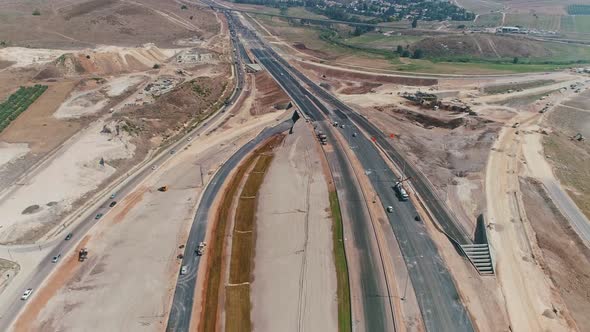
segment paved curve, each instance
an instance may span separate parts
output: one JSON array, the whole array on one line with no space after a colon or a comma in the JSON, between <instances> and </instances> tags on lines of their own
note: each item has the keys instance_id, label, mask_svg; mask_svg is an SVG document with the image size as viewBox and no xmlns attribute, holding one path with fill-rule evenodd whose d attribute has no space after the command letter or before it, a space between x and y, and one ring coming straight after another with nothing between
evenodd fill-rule
<instances>
[{"instance_id":1,"label":"paved curve","mask_svg":"<svg viewBox=\"0 0 590 332\"><path fill-rule=\"evenodd\" d=\"M221 187L232 170L234 170L242 159L248 154L254 150L256 146L273 135L286 131L292 126L292 121L288 120L273 127L268 128L264 130L255 138L242 147L233 155L227 160L210 181L201 198L189 235L185 248L184 258L181 263L189 268L187 274L180 276L177 283L166 331L188 331L190 326L196 279L201 257L196 255L195 251L199 243L205 239L206 228L209 217L210 208L219 192Z\"/></svg>"},{"instance_id":2,"label":"paved curve","mask_svg":"<svg viewBox=\"0 0 590 332\"><path fill-rule=\"evenodd\" d=\"M562 188L556 180L550 179L552 180L543 179L542 181L549 195L555 204L570 222L574 229L588 247L590 247L590 222L576 204Z\"/></svg>"},{"instance_id":3,"label":"paved curve","mask_svg":"<svg viewBox=\"0 0 590 332\"><path fill-rule=\"evenodd\" d=\"M403 202L398 200L392 188L397 179L373 143L363 135L352 136L353 132L358 132L356 124L350 121L348 116L341 120L345 125L345 137L363 166L383 204L394 206L394 213L389 214L389 221L398 240L415 290L425 326L428 331L474 331L471 321L461 302L453 281L423 223L413 219L418 214L414 206L408 201ZM308 92L285 68L283 63L276 53L267 48L252 50L254 54L286 91L309 115L313 120L321 120L327 111L315 97ZM308 101L315 100L316 107L308 108Z\"/></svg>"}]
</instances>

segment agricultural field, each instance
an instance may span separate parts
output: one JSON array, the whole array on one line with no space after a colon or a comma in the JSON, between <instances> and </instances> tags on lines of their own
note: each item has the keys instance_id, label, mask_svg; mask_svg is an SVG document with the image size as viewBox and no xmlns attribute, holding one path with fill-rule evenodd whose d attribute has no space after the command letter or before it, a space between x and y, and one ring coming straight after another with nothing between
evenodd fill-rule
<instances>
[{"instance_id":1,"label":"agricultural field","mask_svg":"<svg viewBox=\"0 0 590 332\"><path fill-rule=\"evenodd\" d=\"M500 11L503 7L501 3L493 1L479 0L456 0L455 3L464 8L477 14L488 13L492 11Z\"/></svg>"},{"instance_id":2,"label":"agricultural field","mask_svg":"<svg viewBox=\"0 0 590 332\"><path fill-rule=\"evenodd\" d=\"M590 16L573 16L567 15L569 16L562 16L561 21L561 31L565 32L578 33L590 33Z\"/></svg>"},{"instance_id":3,"label":"agricultural field","mask_svg":"<svg viewBox=\"0 0 590 332\"><path fill-rule=\"evenodd\" d=\"M575 5L571 5L567 6L567 11L569 15L590 15L590 5L586 5L576 4Z\"/></svg>"},{"instance_id":4,"label":"agricultural field","mask_svg":"<svg viewBox=\"0 0 590 332\"><path fill-rule=\"evenodd\" d=\"M48 87L44 85L35 85L31 87L21 87L7 99L7 100L0 104L0 132L6 128L14 120L30 106Z\"/></svg>"},{"instance_id":5,"label":"agricultural field","mask_svg":"<svg viewBox=\"0 0 590 332\"><path fill-rule=\"evenodd\" d=\"M557 31L560 29L561 15L550 15L538 14L532 13L534 14L507 14L506 19L504 25L509 26L517 26L524 27L530 29Z\"/></svg>"},{"instance_id":6,"label":"agricultural field","mask_svg":"<svg viewBox=\"0 0 590 332\"><path fill-rule=\"evenodd\" d=\"M502 14L500 13L490 13L488 14L482 14L478 16L476 20L472 23L473 26L484 27L496 27L502 24Z\"/></svg>"},{"instance_id":7,"label":"agricultural field","mask_svg":"<svg viewBox=\"0 0 590 332\"><path fill-rule=\"evenodd\" d=\"M390 34L385 34L374 32L370 32L356 37L348 38L341 40L346 44L353 46L364 48L382 49L389 50L394 50L399 45L405 47L418 41L425 38L421 36L407 35L398 35L394 33Z\"/></svg>"}]
</instances>

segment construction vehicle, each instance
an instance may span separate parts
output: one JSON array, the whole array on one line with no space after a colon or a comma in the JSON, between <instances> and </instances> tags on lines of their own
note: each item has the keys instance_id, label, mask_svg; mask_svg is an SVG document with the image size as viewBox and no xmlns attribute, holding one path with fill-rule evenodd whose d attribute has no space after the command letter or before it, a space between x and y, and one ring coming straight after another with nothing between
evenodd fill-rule
<instances>
[{"instance_id":1,"label":"construction vehicle","mask_svg":"<svg viewBox=\"0 0 590 332\"><path fill-rule=\"evenodd\" d=\"M79 252L78 259L81 263L82 262L86 260L88 254L88 250L85 248L81 248Z\"/></svg>"},{"instance_id":2,"label":"construction vehicle","mask_svg":"<svg viewBox=\"0 0 590 332\"><path fill-rule=\"evenodd\" d=\"M403 181L398 181L394 186L394 188L398 196L401 201L407 201L409 197L408 193L407 192L404 188L402 182Z\"/></svg>"},{"instance_id":3,"label":"construction vehicle","mask_svg":"<svg viewBox=\"0 0 590 332\"><path fill-rule=\"evenodd\" d=\"M163 187L159 187L158 190L158 191L162 192L166 192L168 190L168 186L161 186Z\"/></svg>"},{"instance_id":4,"label":"construction vehicle","mask_svg":"<svg viewBox=\"0 0 590 332\"><path fill-rule=\"evenodd\" d=\"M205 242L200 242L196 250L195 251L198 256L202 256L203 255L205 250L206 244Z\"/></svg>"}]
</instances>

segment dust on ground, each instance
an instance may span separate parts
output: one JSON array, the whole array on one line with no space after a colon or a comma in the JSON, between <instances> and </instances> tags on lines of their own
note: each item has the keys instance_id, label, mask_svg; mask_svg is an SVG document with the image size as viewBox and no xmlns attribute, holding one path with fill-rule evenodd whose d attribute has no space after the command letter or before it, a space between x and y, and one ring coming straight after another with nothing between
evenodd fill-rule
<instances>
[{"instance_id":1,"label":"dust on ground","mask_svg":"<svg viewBox=\"0 0 590 332\"><path fill-rule=\"evenodd\" d=\"M590 310L590 294L588 290L590 286L590 266L580 263L590 261L590 251L580 239L576 233L551 200L540 183L532 178L521 178L520 185L523 196L524 206L527 215L535 232L537 242L544 256L544 268L551 278L573 317L580 331L586 331L590 324L590 318L587 314Z\"/></svg>"},{"instance_id":2,"label":"dust on ground","mask_svg":"<svg viewBox=\"0 0 590 332\"><path fill-rule=\"evenodd\" d=\"M10 46L18 46L38 48L74 48L103 45L133 46L149 42L166 47L172 46L175 40L185 38L198 37L206 40L214 35L220 30L212 10L201 7L183 10L178 2L164 2L153 0L112 0L106 1L96 0L74 3L67 0L59 0L48 3L5 2L0 7L0 13L3 18L0 22L0 38ZM41 14L37 16L31 14L36 8Z\"/></svg>"},{"instance_id":3,"label":"dust on ground","mask_svg":"<svg viewBox=\"0 0 590 332\"><path fill-rule=\"evenodd\" d=\"M256 243L251 297L253 302L252 317L254 329L261 331L285 331L297 326L336 332L338 325L336 286L336 278L333 259L330 209L327 187L320 161L319 151L313 146L317 143L312 134L302 121L295 125L294 134L287 136L283 145L276 150L274 159L270 167L260 190L257 216ZM273 308L283 308L272 315L267 315ZM290 234L286 238L276 234Z\"/></svg>"}]
</instances>

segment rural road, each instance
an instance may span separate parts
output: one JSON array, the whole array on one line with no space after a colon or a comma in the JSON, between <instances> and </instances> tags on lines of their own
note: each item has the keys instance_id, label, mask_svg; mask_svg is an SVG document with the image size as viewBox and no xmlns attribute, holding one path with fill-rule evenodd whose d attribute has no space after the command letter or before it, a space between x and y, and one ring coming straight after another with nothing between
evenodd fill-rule
<instances>
[{"instance_id":1,"label":"rural road","mask_svg":"<svg viewBox=\"0 0 590 332\"><path fill-rule=\"evenodd\" d=\"M236 61L234 67L237 78L237 85L227 103L207 120L159 153L155 158L148 162L135 173L123 181L114 192L118 193L114 199L107 198L100 201L91 210L84 213L84 218L72 228L67 230L67 233L72 233L72 238L68 241L64 241L61 237L42 244L27 246L15 246L14 250L9 246L2 246L0 250L16 252L25 252L51 248L41 262L27 274L19 285L11 285L3 291L3 300L0 304L0 331L7 331L13 322L27 303L19 299L25 289L31 288L35 291L40 288L47 277L60 265L51 263L52 257L60 254L64 256L71 250L77 246L79 242L84 236L100 219L95 219L96 215L100 213L104 215L110 210L109 205L113 200L118 200L134 190L134 188L152 174L152 166L157 167L174 156L173 151L179 151L191 143L187 138L200 135L217 126L229 113L224 112L238 99L244 83L244 76L241 61ZM239 59L239 54L233 55ZM235 42L235 37L231 40ZM31 295L35 297L35 292ZM66 233L65 229L62 234Z\"/></svg>"},{"instance_id":2,"label":"rural road","mask_svg":"<svg viewBox=\"0 0 590 332\"><path fill-rule=\"evenodd\" d=\"M570 222L571 225L587 246L590 247L590 222L575 203L561 187L557 181L553 179L542 179L542 182L546 189L551 199Z\"/></svg>"}]
</instances>

